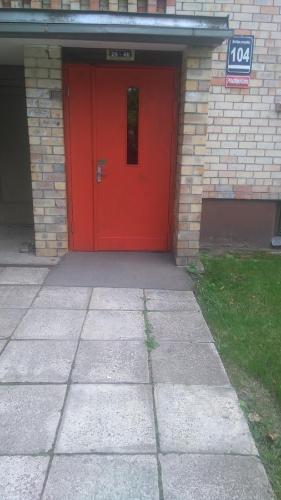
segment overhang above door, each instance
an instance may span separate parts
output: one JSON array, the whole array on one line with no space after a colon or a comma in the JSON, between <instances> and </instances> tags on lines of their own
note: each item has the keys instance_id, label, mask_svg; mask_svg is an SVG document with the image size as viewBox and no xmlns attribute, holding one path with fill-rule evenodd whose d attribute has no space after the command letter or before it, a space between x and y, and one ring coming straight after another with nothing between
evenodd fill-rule
<instances>
[{"instance_id":1,"label":"overhang above door","mask_svg":"<svg viewBox=\"0 0 281 500\"><path fill-rule=\"evenodd\" d=\"M94 40L127 41L157 43L192 44L214 46L220 44L224 40L232 36L233 31L229 29L228 17L186 16L132 13L64 11L13 9L0 9L0 37L27 38Z\"/></svg>"}]
</instances>

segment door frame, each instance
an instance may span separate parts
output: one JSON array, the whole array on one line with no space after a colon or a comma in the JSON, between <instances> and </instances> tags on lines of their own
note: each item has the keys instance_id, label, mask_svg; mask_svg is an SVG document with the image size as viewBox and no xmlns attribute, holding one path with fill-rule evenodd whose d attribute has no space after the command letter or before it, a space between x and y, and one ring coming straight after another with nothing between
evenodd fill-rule
<instances>
[{"instance_id":1,"label":"door frame","mask_svg":"<svg viewBox=\"0 0 281 500\"><path fill-rule=\"evenodd\" d=\"M89 67L95 69L107 67L116 68L116 71L123 68L130 69L163 69L172 71L174 75L173 116L172 115L173 129L171 140L170 171L169 186L168 215L168 251L171 251L173 246L173 234L175 223L175 213L174 213L176 194L176 170L177 158L179 110L179 92L180 72L179 68L172 66L152 66L120 64L102 64L94 65L87 63L68 63L63 63L62 71L63 99L64 136L65 150L65 165L66 187L67 201L66 199L68 226L68 238L69 250L73 252L73 216L72 193L72 176L71 153L70 126L69 83L69 68L73 66L82 68ZM92 183L95 183L96 150L95 143L95 131L96 127L94 117L94 92L95 86L94 71L91 71L91 82L92 80L91 90L92 128L91 132L92 138L92 156L91 160L92 164ZM93 231L92 251L97 251L95 241L96 229L94 226ZM93 211L95 210L94 187L93 188ZM93 222L94 220L94 212L93 214Z\"/></svg>"}]
</instances>

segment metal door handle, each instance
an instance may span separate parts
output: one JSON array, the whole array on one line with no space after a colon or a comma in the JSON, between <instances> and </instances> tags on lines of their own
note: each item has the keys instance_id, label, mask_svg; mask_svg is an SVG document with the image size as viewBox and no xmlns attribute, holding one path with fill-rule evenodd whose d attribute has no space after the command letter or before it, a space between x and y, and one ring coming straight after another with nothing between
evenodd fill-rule
<instances>
[{"instance_id":1,"label":"metal door handle","mask_svg":"<svg viewBox=\"0 0 281 500\"><path fill-rule=\"evenodd\" d=\"M106 160L99 160L97 161L96 170L96 181L97 183L101 183L104 175L104 169L106 162Z\"/></svg>"}]
</instances>

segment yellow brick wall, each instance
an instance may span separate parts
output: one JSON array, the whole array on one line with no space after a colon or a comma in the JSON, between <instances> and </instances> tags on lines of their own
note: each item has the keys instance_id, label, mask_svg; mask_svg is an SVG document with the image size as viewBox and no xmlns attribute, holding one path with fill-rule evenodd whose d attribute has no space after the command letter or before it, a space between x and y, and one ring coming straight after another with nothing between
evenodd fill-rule
<instances>
[{"instance_id":1,"label":"yellow brick wall","mask_svg":"<svg viewBox=\"0 0 281 500\"><path fill-rule=\"evenodd\" d=\"M142 12L141 3L138 7L138 0L0 0L0 8L16 8L47 9L70 10L98 10L121 11L137 12L138 10ZM162 7L163 3L157 3L157 0L147 0L147 11L151 13L163 13ZM175 13L175 4L176 0L167 0L164 8L166 13L173 14Z\"/></svg>"},{"instance_id":2,"label":"yellow brick wall","mask_svg":"<svg viewBox=\"0 0 281 500\"><path fill-rule=\"evenodd\" d=\"M177 166L175 219L174 242L174 251L178 265L184 265L197 259L199 248L200 225L202 204L202 193L204 168L207 157L206 143L207 137L208 107L210 78L211 78L212 52L208 47L195 48L185 49L183 56L183 65L181 75L181 102L179 119Z\"/></svg>"},{"instance_id":3,"label":"yellow brick wall","mask_svg":"<svg viewBox=\"0 0 281 500\"><path fill-rule=\"evenodd\" d=\"M53 256L62 255L68 247L66 200L63 112L62 105L61 48L54 46L26 46L24 52L26 99L29 135L32 185L35 238L36 254L40 256ZM52 91L56 92L55 96L50 95Z\"/></svg>"},{"instance_id":4,"label":"yellow brick wall","mask_svg":"<svg viewBox=\"0 0 281 500\"><path fill-rule=\"evenodd\" d=\"M210 90L208 125L208 138L209 158L205 165L203 197L215 198L276 199L281 199L281 149L280 145L281 129L281 114L276 112L276 102L281 101L281 0L214 0L205 2L185 1L176 3L176 14L207 15L228 15L230 27L235 30L235 34L254 35L255 41L252 74L249 89L228 89L224 87L225 66L227 42L214 51L213 56L212 84Z\"/></svg>"},{"instance_id":5,"label":"yellow brick wall","mask_svg":"<svg viewBox=\"0 0 281 500\"><path fill-rule=\"evenodd\" d=\"M281 0L211 0L204 2L188 0L181 1L166 0L166 12L187 15L229 16L230 28L234 29L236 34L251 34L255 36L253 68L249 89L225 89L224 84L226 49L226 42L213 52L212 84L210 90L208 125L208 143L209 159L205 162L204 185L203 197L261 199L281 199L281 150L280 146L281 126L281 114L276 112L276 102L281 101ZM0 0L0 7L23 8L79 9L97 10L103 2L98 0ZM123 3L117 0L108 0L108 8L116 12ZM135 13L138 9L138 0L128 0L128 10ZM157 12L157 0L148 0L147 7L149 12Z\"/></svg>"}]
</instances>

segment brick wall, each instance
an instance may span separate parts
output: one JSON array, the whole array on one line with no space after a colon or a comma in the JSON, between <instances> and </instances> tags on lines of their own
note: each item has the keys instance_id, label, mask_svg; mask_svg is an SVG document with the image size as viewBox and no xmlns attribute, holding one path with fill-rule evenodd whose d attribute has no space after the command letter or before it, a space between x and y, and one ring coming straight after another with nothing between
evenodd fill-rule
<instances>
[{"instance_id":1,"label":"brick wall","mask_svg":"<svg viewBox=\"0 0 281 500\"><path fill-rule=\"evenodd\" d=\"M201 2L184 1L176 3L176 14L207 15L229 15L230 27L238 34L246 35L251 34L255 36L253 67L249 89L225 89L224 84L226 50L227 44L225 43L214 51L213 56L212 84L210 90L208 129L208 138L209 158L205 165L203 197L209 198L281 199L281 150L280 146L281 128L281 114L275 111L275 101L281 102L281 0L220 0Z\"/></svg>"},{"instance_id":2,"label":"brick wall","mask_svg":"<svg viewBox=\"0 0 281 500\"><path fill-rule=\"evenodd\" d=\"M175 14L175 6L176 0L97 0L0 0L0 8L16 8L47 9L80 10L98 10L121 11L137 12L162 13Z\"/></svg>"},{"instance_id":3,"label":"brick wall","mask_svg":"<svg viewBox=\"0 0 281 500\"><path fill-rule=\"evenodd\" d=\"M55 256L63 254L67 248L66 194L64 159L63 117L62 100L60 92L52 98L50 92L54 90L60 91L62 86L61 69L61 47L49 46L26 46L24 54L27 111L29 135L34 217L36 253L39 256Z\"/></svg>"},{"instance_id":4,"label":"brick wall","mask_svg":"<svg viewBox=\"0 0 281 500\"><path fill-rule=\"evenodd\" d=\"M176 199L174 245L174 249L177 265L183 265L197 259L199 247L200 226L202 203L203 176L207 153L206 149L209 93L210 80L211 76L212 52L208 47L186 49L183 55L183 65L181 75L181 102L179 122L177 168L176 191Z\"/></svg>"},{"instance_id":5,"label":"brick wall","mask_svg":"<svg viewBox=\"0 0 281 500\"><path fill-rule=\"evenodd\" d=\"M163 12L180 15L229 15L230 27L234 29L236 34L254 34L255 40L253 70L249 89L225 89L224 84L226 49L226 42L213 52L212 85L210 89L208 128L208 138L209 158L205 165L203 197L259 199L281 199L281 149L279 145L281 132L281 116L275 110L276 101L281 101L281 0L209 0L205 1L185 0L168 0L164 2L160 0L74 0L0 0L0 7L11 8L90 9L142 11L155 12Z\"/></svg>"}]
</instances>

